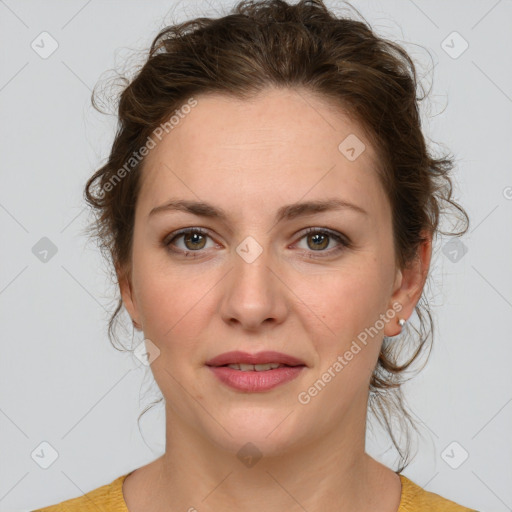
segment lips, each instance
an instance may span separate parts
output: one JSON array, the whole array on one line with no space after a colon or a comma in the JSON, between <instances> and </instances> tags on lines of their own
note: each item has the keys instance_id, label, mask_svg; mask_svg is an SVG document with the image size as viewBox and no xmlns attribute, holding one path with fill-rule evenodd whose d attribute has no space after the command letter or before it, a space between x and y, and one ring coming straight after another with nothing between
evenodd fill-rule
<instances>
[{"instance_id":1,"label":"lips","mask_svg":"<svg viewBox=\"0 0 512 512\"><path fill-rule=\"evenodd\" d=\"M278 364L291 367L300 366L306 366L303 361L295 357L283 353L272 351L266 351L253 354L240 351L233 351L231 352L223 353L209 360L205 363L207 366L216 367L231 365L255 365Z\"/></svg>"}]
</instances>

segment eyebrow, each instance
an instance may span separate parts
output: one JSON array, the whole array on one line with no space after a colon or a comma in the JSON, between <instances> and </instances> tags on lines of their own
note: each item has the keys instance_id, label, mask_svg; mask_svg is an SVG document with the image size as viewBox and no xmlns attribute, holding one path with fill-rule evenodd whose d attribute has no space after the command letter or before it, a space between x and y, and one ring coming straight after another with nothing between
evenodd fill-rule
<instances>
[{"instance_id":1,"label":"eyebrow","mask_svg":"<svg viewBox=\"0 0 512 512\"><path fill-rule=\"evenodd\" d=\"M275 217L275 224L285 220L292 220L299 217L315 214L327 211L348 209L363 215L368 216L368 212L359 206L344 200L336 198L311 201L290 204L279 208ZM182 200L171 200L165 204L153 208L148 215L148 219L157 214L173 211L182 211L202 217L217 219L227 223L229 216L226 211L221 208L205 202L200 201Z\"/></svg>"}]
</instances>

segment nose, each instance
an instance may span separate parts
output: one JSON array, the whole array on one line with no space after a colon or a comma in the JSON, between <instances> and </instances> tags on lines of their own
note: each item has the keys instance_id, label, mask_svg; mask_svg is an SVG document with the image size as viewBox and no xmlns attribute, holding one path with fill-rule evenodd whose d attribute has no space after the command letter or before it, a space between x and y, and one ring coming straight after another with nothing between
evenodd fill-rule
<instances>
[{"instance_id":1,"label":"nose","mask_svg":"<svg viewBox=\"0 0 512 512\"><path fill-rule=\"evenodd\" d=\"M243 252L233 254L233 266L231 270L223 281L222 298L220 309L221 317L225 322L242 330L254 332L264 330L280 324L284 321L289 310L288 301L289 292L271 254L268 249L263 249L256 259L246 258Z\"/></svg>"}]
</instances>

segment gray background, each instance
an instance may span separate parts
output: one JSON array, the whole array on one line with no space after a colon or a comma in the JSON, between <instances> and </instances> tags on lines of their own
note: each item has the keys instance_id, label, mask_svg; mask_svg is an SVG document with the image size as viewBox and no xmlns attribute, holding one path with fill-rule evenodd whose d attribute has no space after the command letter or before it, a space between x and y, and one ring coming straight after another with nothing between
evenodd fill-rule
<instances>
[{"instance_id":1,"label":"gray background","mask_svg":"<svg viewBox=\"0 0 512 512\"><path fill-rule=\"evenodd\" d=\"M126 67L126 57L146 47L164 24L202 14L215 14L221 2L125 1L74 0L66 2L0 0L0 146L1 164L0 217L1 232L0 309L2 333L0 368L0 511L29 510L78 496L156 458L164 451L164 416L160 405L144 416L138 429L137 416L158 394L149 371L129 354L114 351L106 337L106 322L116 293L99 252L82 234L88 218L81 195L86 178L105 160L114 132L115 118L98 114L90 106L91 89L106 71ZM441 239L433 259L430 293L436 324L435 344L429 364L404 390L424 435L417 445L417 458L403 473L425 488L482 511L512 511L512 393L510 324L512 319L512 173L510 161L512 126L512 1L353 1L378 33L402 43L416 61L428 87L434 73L430 103L423 108L427 137L448 147L457 157L456 197L471 215L471 230L453 252L443 251ZM387 438L377 429L368 438L368 451L387 464L396 461ZM46 470L30 454L52 452L41 442L48 442L59 456ZM36 253L46 236L58 250L44 262ZM51 40L39 34L46 30L59 45L54 53L43 59L30 45L51 49ZM464 39L470 46L459 56ZM326 2L336 10L337 2Z\"/></svg>"}]
</instances>

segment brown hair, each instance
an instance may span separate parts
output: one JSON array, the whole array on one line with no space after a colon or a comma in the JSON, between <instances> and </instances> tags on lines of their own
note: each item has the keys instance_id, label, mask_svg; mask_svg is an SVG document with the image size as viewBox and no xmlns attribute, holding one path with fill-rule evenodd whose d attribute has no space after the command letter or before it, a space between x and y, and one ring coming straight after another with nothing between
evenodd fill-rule
<instances>
[{"instance_id":1,"label":"brown hair","mask_svg":"<svg viewBox=\"0 0 512 512\"><path fill-rule=\"evenodd\" d=\"M156 128L163 123L192 96L215 92L246 100L270 87L303 88L334 102L347 111L362 128L379 156L378 174L391 204L396 263L402 269L414 260L425 233L463 235L469 227L469 219L464 209L453 200L450 172L454 165L450 154L435 158L428 149L422 132L418 105L425 97L416 96L418 86L415 66L405 50L398 45L376 35L367 22L334 15L321 0L302 0L293 6L282 0L257 0L239 2L229 14L216 19L203 17L166 27L154 39L145 62L132 80L125 80L118 107L118 128L108 160L86 183L85 198L97 215L91 230L114 267L129 269L136 204L144 159L134 159L133 155L146 144ZM419 328L402 336L408 349L415 348L404 362L398 362L403 346L385 337L375 370L371 378L369 407L388 432L403 464L397 471L402 471L407 465L409 442L408 424L417 429L407 410L401 391L405 371L431 344L433 321L424 293L416 306ZM438 228L443 202L460 212L466 225L459 233L445 233ZM404 454L392 431L391 415L394 411L407 437L407 448ZM108 332L111 341L115 338L114 325L123 305L121 298L110 320Z\"/></svg>"}]
</instances>

